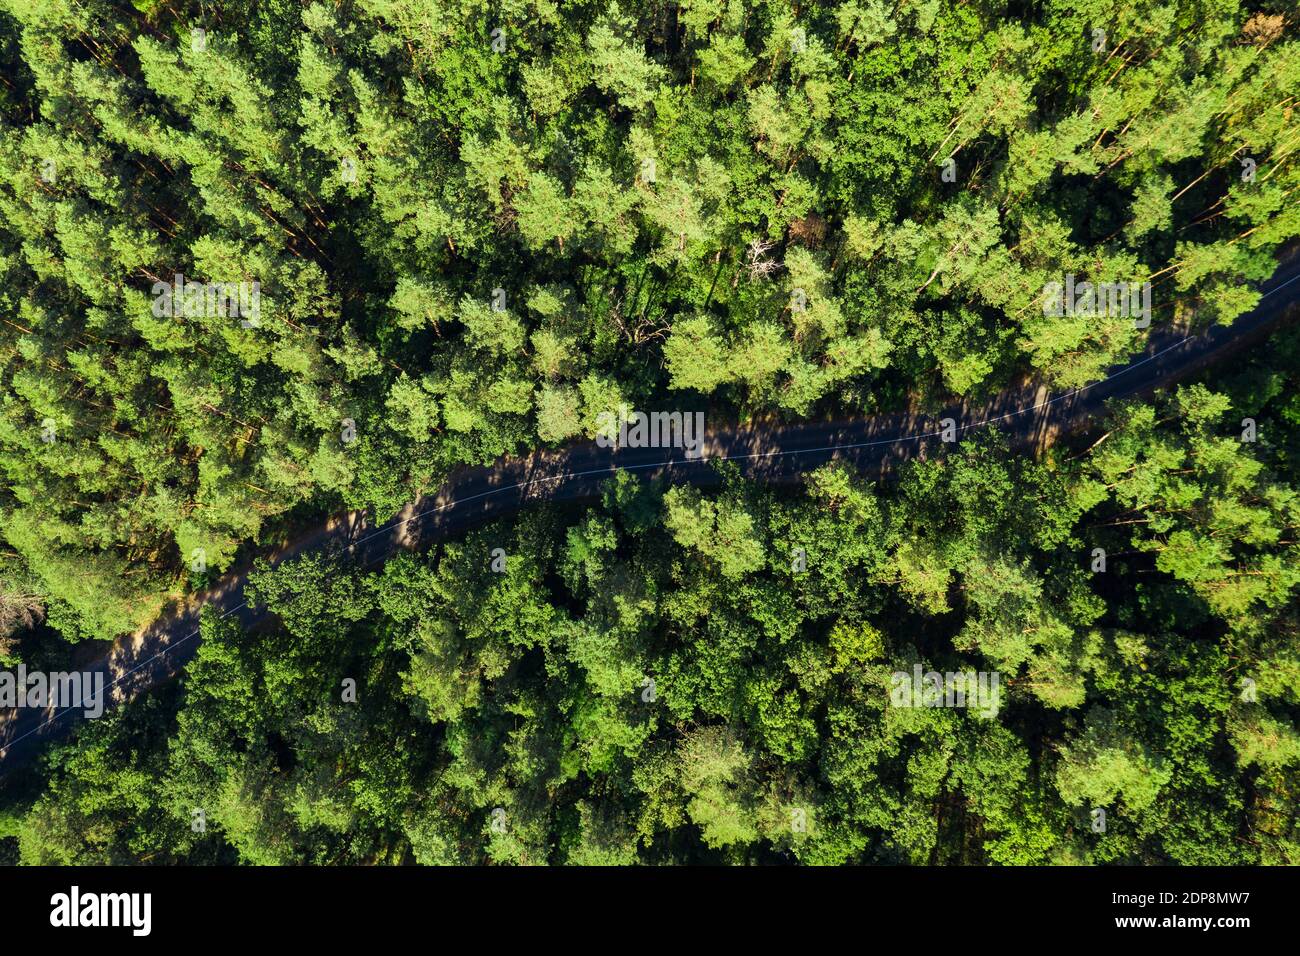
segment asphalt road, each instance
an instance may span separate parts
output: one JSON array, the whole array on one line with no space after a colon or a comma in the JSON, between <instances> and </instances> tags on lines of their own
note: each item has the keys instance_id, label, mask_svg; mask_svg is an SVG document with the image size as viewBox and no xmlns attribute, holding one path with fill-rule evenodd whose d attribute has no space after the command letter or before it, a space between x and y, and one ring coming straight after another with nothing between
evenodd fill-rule
<instances>
[{"instance_id":1,"label":"asphalt road","mask_svg":"<svg viewBox=\"0 0 1300 956\"><path fill-rule=\"evenodd\" d=\"M1032 383L1006 390L993 402L979 407L955 406L933 415L898 413L860 421L806 422L775 427L722 429L707 433L702 456L688 461L680 449L609 449L587 444L500 460L490 466L459 468L436 494L421 497L377 528L362 511L339 516L267 556L274 565L308 552L338 549L364 565L376 564L404 550L425 548L443 537L542 500L559 501L591 497L618 469L700 485L719 481L714 462L733 461L747 478L786 483L831 460L845 460L870 477L883 478L905 459L924 456L940 447L940 421L948 416L956 422L957 438L990 425L1006 431L1011 447L1033 451L1055 435L1078 428L1102 413L1106 402L1151 391L1264 339L1300 296L1300 255L1291 255L1261 287L1264 297L1256 309L1232 323L1191 338L1179 330L1151 327L1145 352L1092 385L1053 396ZM100 645L96 655L77 669L104 673L111 707L175 676L194 655L199 644L198 610L206 605L248 627L264 619L268 612L245 602L246 568L226 574L215 586L170 609L143 632ZM0 712L0 777L28 764L50 739L66 734L83 716L83 708L55 709L18 708Z\"/></svg>"}]
</instances>

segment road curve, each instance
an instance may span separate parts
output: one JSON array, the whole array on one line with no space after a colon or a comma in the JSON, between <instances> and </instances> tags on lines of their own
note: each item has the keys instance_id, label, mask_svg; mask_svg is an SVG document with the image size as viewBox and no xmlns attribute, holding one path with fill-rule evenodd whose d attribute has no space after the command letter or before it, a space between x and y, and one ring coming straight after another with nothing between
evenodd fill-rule
<instances>
[{"instance_id":1,"label":"road curve","mask_svg":"<svg viewBox=\"0 0 1300 956\"><path fill-rule=\"evenodd\" d=\"M685 484L714 484L720 479L713 462L733 461L747 478L785 483L830 460L845 460L870 477L882 477L908 458L921 457L940 444L940 420L953 418L958 436L989 425L1005 430L1013 447L1033 450L1056 434L1075 429L1103 412L1106 401L1148 393L1262 339L1280 322L1300 296L1300 254L1292 254L1260 288L1264 296L1256 309L1233 322L1193 337L1174 329L1152 329L1145 352L1093 384L1053 396L1034 384L1010 389L981 407L954 406L933 415L897 413L854 422L807 422L760 429L732 428L706 434L702 456L685 460L680 449L607 449L591 443L499 460L489 467L460 467L436 494L420 497L378 528L361 512L344 513L268 556L272 564L326 549L342 551L367 566L404 550L421 549L450 534L536 502L590 498L619 469L649 476L670 474ZM206 606L249 627L266 618L266 608L248 606L244 596L247 568L226 574L216 585L171 608L144 631L114 641L80 671L104 673L109 706L128 700L176 675L195 654L199 643L199 610ZM0 712L0 777L28 764L50 740L67 733L84 715L81 707L64 710L21 708Z\"/></svg>"}]
</instances>

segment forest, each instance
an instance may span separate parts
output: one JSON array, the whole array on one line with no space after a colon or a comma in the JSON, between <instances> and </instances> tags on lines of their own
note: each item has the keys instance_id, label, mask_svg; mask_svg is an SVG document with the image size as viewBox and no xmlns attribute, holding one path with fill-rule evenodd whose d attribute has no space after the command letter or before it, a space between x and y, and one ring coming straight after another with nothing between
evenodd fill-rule
<instances>
[{"instance_id":1,"label":"forest","mask_svg":"<svg viewBox=\"0 0 1300 956\"><path fill-rule=\"evenodd\" d=\"M383 520L463 466L596 440L611 409L707 409L709 422L761 428L984 401L1023 381L1079 389L1141 352L1152 329L1231 327L1300 236L1300 26L1286 0L720 1L435 0L0 0L0 666L60 669L94 643L129 635L230 568L252 565L250 592L275 620L253 630L206 614L199 654L177 680L105 712L0 785L0 863L488 864L1300 864L1300 337L1285 323L1267 341L1156 394L1116 403L1086 430L1027 456L989 428L878 482L832 463L791 488L754 482L723 463L714 488L620 473L593 500L539 505L371 568L326 551L272 568L266 550L345 508ZM917 666L1000 675L997 711L890 706L891 675ZM1042 307L1044 289L1073 279L1147 285L1151 329L1124 315Z\"/></svg>"}]
</instances>

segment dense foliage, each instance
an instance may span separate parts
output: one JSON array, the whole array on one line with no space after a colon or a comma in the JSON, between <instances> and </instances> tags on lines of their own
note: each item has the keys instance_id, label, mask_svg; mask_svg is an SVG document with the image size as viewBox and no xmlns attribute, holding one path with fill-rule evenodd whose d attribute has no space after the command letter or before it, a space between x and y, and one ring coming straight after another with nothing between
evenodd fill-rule
<instances>
[{"instance_id":1,"label":"dense foliage","mask_svg":"<svg viewBox=\"0 0 1300 956\"><path fill-rule=\"evenodd\" d=\"M1300 232L1294 110L1300 51L1276 4L1057 1L1039 5L848 2L795 7L783 2L429 4L412 0L119 5L102 0L3 0L0 12L0 356L0 517L6 582L42 594L51 619L68 636L110 637L150 619L202 550L207 568L224 569L244 542L278 536L289 509L372 505L387 514L453 465L590 433L601 410L696 392L737 413L870 412L914 390L962 393L995 387L1026 367L1061 385L1079 384L1140 343L1131 321L1042 315L1040 290L1063 273L1155 283L1156 322L1173 321L1198 297L1203 319L1231 320L1255 300L1243 280L1267 276L1278 243ZM260 324L214 315L158 317L150 290L178 273L193 282L260 283ZM1254 182L1241 181L1246 157L1258 167Z\"/></svg>"},{"instance_id":2,"label":"dense foliage","mask_svg":"<svg viewBox=\"0 0 1300 956\"><path fill-rule=\"evenodd\" d=\"M1004 453L993 433L906 470L896 488L873 490L836 465L812 474L806 492L782 494L732 478L715 497L620 476L592 509L528 511L420 556L405 555L372 572L318 557L255 575L255 595L277 612L277 626L255 634L210 617L199 657L178 687L100 719L49 757L49 783L14 824L28 862L168 861L601 863L723 861L1300 863L1300 617L1294 595L1300 580L1300 348L1292 337L1274 344L1283 361L1239 370L1218 393L1198 382L1157 403L1116 408L1111 431L1082 452L1056 451L1040 464ZM997 670L1005 688L998 712L890 706L888 675L913 668ZM1235 428L1244 406L1287 438L1243 444ZM506 549L505 570L493 573L489 553ZM1094 571L1093 548L1108 550L1105 572ZM1107 812L1104 834L1092 826L1096 808Z\"/></svg>"},{"instance_id":3,"label":"dense foliage","mask_svg":"<svg viewBox=\"0 0 1300 956\"><path fill-rule=\"evenodd\" d=\"M1063 389L1093 381L1144 344L1131 318L1045 314L1042 289L1065 275L1153 284L1154 325L1228 323L1251 308L1281 246L1298 235L1300 45L1293 6L1278 0L1050 0L1033 4L928 0L572 2L0 0L0 662L45 659L53 640L117 637L154 618L163 601L328 512L366 506L384 518L457 465L589 437L608 409L708 403L718 421L853 415L991 394L1026 373ZM1266 350L1174 393L1119 408L1093 435L1032 461L984 434L877 487L841 467L819 470L798 493L728 479L717 493L619 478L592 508L541 508L370 571L315 557L254 577L277 622L253 634L212 618L185 678L91 723L0 796L0 846L30 862L222 861L271 862L1300 862L1299 358L1284 332ZM1000 673L1004 704L993 719L968 710L889 707L890 673L915 665ZM259 315L159 313L156 287L178 275L203 283L259 283Z\"/></svg>"}]
</instances>

